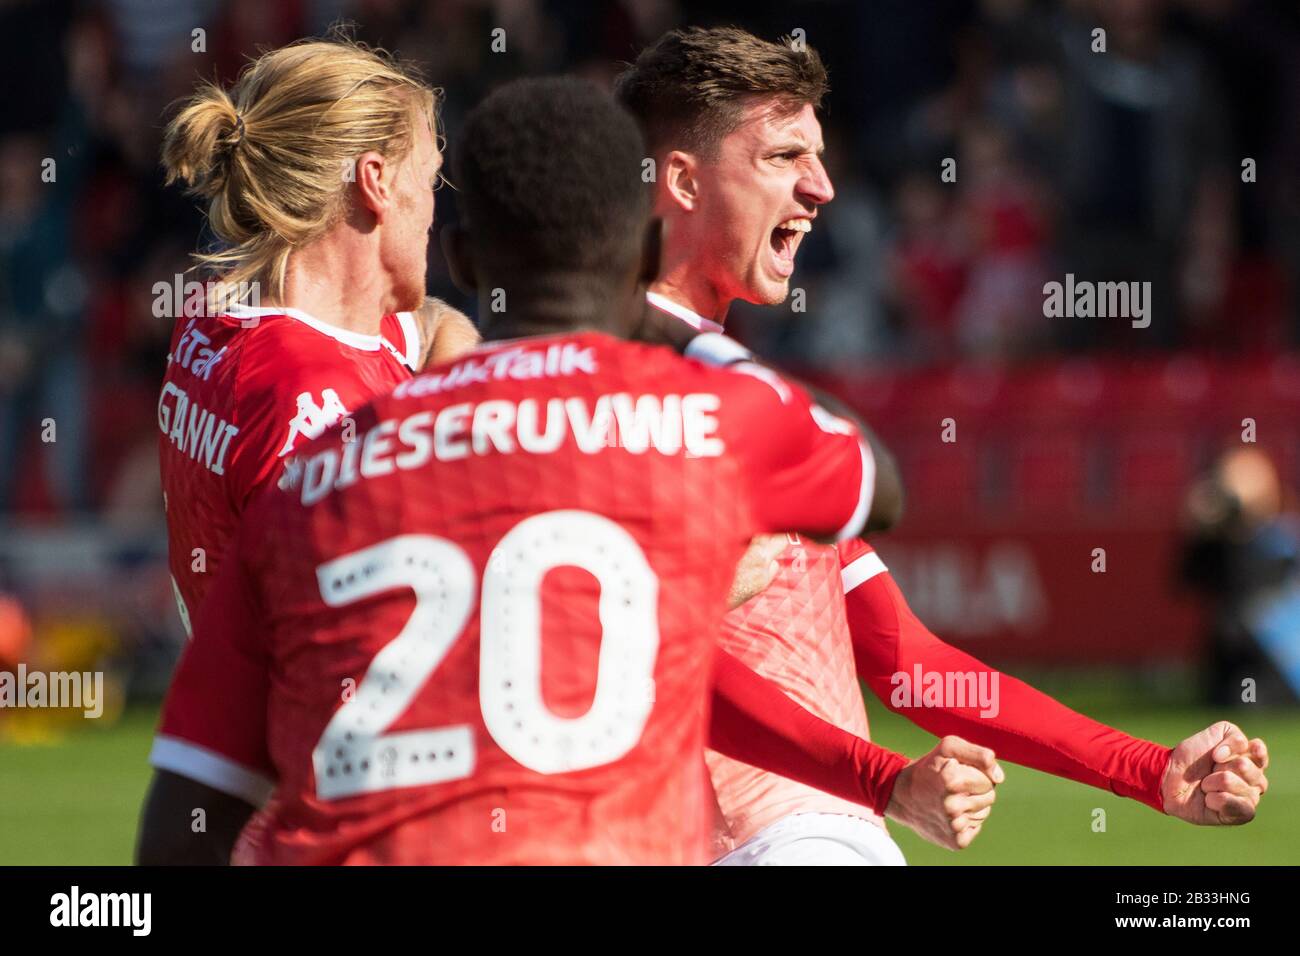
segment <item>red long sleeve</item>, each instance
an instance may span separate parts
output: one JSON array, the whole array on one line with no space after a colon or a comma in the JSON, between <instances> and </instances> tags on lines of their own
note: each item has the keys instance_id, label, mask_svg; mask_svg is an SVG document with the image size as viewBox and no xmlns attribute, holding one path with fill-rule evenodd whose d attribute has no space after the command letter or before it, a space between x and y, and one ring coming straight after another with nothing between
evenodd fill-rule
<instances>
[{"instance_id":1,"label":"red long sleeve","mask_svg":"<svg viewBox=\"0 0 1300 956\"><path fill-rule=\"evenodd\" d=\"M889 573L882 566L866 580L851 586L864 575L846 569L846 602L858 673L885 705L938 736L953 734L994 750L997 757L1136 799L1164 813L1160 787L1172 749L1130 736L1073 711L1047 695L940 641L915 617ZM922 674L974 674L996 689L997 708L981 716L981 706L915 706L917 700L904 693L903 674L912 685L919 665ZM875 559L874 552L866 551L867 559Z\"/></svg>"},{"instance_id":2,"label":"red long sleeve","mask_svg":"<svg viewBox=\"0 0 1300 956\"><path fill-rule=\"evenodd\" d=\"M908 763L906 758L848 733L804 709L780 689L719 648L715 664L714 689L709 746L723 754L871 808L883 816L899 773Z\"/></svg>"}]
</instances>

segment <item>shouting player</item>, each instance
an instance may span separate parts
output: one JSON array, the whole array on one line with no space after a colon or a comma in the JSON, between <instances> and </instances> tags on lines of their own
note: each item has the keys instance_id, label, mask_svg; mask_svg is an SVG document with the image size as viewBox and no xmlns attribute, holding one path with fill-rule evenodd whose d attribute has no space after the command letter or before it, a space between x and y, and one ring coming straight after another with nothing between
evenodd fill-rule
<instances>
[{"instance_id":1,"label":"shouting player","mask_svg":"<svg viewBox=\"0 0 1300 956\"><path fill-rule=\"evenodd\" d=\"M220 563L239 514L256 489L279 474L287 455L372 397L388 391L430 362L457 356L476 344L477 334L464 315L424 297L427 243L442 158L435 141L435 91L390 59L343 39L301 42L263 55L246 69L230 92L205 83L180 110L167 129L162 155L168 182L182 180L207 203L208 224L222 244L218 251L197 257L213 276L209 296L177 320L158 408L162 475L173 585L186 629Z\"/></svg>"},{"instance_id":2,"label":"shouting player","mask_svg":"<svg viewBox=\"0 0 1300 956\"><path fill-rule=\"evenodd\" d=\"M949 841L989 808L1001 772L989 751L952 738L916 764L865 743L809 715L732 658L715 659L716 630L737 559L753 534L790 526L831 539L860 531L869 506L870 476L857 432L774 375L725 371L614 337L640 323L645 285L657 268L659 240L638 175L644 144L633 120L590 83L556 79L509 83L470 113L458 147L457 175L464 223L444 241L455 276L478 291L490 337L504 340L405 383L356 413L354 436L337 426L301 450L296 480L272 486L249 507L175 676L151 759L157 771L141 828L141 861L226 860L236 831L261 796L275 787L256 861L276 863L693 863L706 861L710 795L702 764L705 737L742 759L758 759L878 807L904 798L929 838ZM207 831L196 835L188 822L194 806L207 808ZM709 727L710 686L720 699Z\"/></svg>"},{"instance_id":3,"label":"shouting player","mask_svg":"<svg viewBox=\"0 0 1300 956\"><path fill-rule=\"evenodd\" d=\"M827 74L815 50L802 44L767 42L735 28L672 30L651 46L617 80L618 97L639 119L656 166L655 213L664 220L663 268L648 297L653 337L680 345L691 340L694 354L724 363L749 355L720 333L732 300L775 305L786 298L799 244L835 192L822 160L822 133L816 112L827 89ZM992 669L940 642L911 613L880 559L865 542L853 541L832 549L793 535L754 545L745 566L778 565L768 589L727 615L722 645L810 710L864 738L869 731L857 680L859 676L890 704L893 676L919 664L928 672L993 675ZM979 707L894 707L935 734L956 734L994 749L1000 757L1110 790L1197 824L1232 824L1250 821L1266 784L1267 749L1225 720L1169 749L1093 722L1018 681L1002 676L999 715L982 717ZM845 864L902 863L902 857L876 813L715 753L708 756L712 777L735 850L722 860L727 864L836 863Z\"/></svg>"}]
</instances>

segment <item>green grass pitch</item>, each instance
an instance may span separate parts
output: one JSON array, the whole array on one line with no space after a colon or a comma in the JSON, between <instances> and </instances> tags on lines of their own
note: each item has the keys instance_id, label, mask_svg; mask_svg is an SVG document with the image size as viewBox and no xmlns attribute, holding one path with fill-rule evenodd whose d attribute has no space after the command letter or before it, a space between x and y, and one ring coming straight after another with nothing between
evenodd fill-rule
<instances>
[{"instance_id":1,"label":"green grass pitch","mask_svg":"<svg viewBox=\"0 0 1300 956\"><path fill-rule=\"evenodd\" d=\"M1256 821L1243 828L1196 828L1160 815L1129 800L1010 764L994 812L981 837L970 849L956 854L928 845L897 825L890 828L912 865L1078 864L1300 864L1300 712L1259 709L1223 714L1197 708L1124 709L1111 705L1108 709L1084 708L1090 715L1134 734L1170 745L1222 716L1235 721L1251 736L1263 736L1271 748L1270 788ZM138 813L148 777L146 758L156 715L151 710L133 709L114 727L91 728L53 744L21 746L0 743L0 864L127 864L131 859ZM868 702L875 740L914 757L933 746L934 738L887 711L872 698ZM1094 808L1106 810L1106 832L1093 832Z\"/></svg>"}]
</instances>

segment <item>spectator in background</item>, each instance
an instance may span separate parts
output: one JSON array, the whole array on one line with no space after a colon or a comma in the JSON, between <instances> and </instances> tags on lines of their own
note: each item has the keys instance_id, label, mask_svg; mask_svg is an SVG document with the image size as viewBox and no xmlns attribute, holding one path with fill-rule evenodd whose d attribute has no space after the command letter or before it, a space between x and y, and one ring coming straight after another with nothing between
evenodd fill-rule
<instances>
[{"instance_id":1,"label":"spectator in background","mask_svg":"<svg viewBox=\"0 0 1300 956\"><path fill-rule=\"evenodd\" d=\"M900 323L920 353L918 358L946 360L959 355L959 335L956 326L956 310L965 288L967 268L965 242L959 233L951 190L931 171L918 171L903 176L894 193L896 235L889 254L889 294L900 315Z\"/></svg>"},{"instance_id":2,"label":"spectator in background","mask_svg":"<svg viewBox=\"0 0 1300 956\"><path fill-rule=\"evenodd\" d=\"M959 213L968 259L964 292L956 306L956 322L962 351L970 355L1010 359L1038 349L1047 338L1043 307L1043 286L1047 278L1047 250L1049 235L1040 186L1014 154L1011 141L1003 129L991 122L977 121L969 125L962 138L960 154Z\"/></svg>"},{"instance_id":3,"label":"spectator in background","mask_svg":"<svg viewBox=\"0 0 1300 956\"><path fill-rule=\"evenodd\" d=\"M36 501L75 509L106 498L139 509L145 497L120 494L132 484L128 450L154 427L123 396L155 390L167 347L135 324L148 319L149 301L122 298L143 279L169 281L176 268L152 275L141 269L159 243L194 249L201 223L179 192L162 190L156 159L162 109L203 77L231 78L257 48L320 31L339 17L355 20L359 37L436 67L447 86L442 112L448 130L494 84L522 73L577 71L600 80L671 24L741 21L772 37L798 26L822 48L832 71L826 141L839 197L805 242L796 284L806 292L805 313L736 312L731 323L763 350L816 369L852 370L873 359L926 363L1116 346L1192 346L1222 351L1273 350L1300 342L1295 293L1300 275L1300 126L1293 121L1300 98L1300 12L1269 0L885 0L802 4L793 22L783 7L726 0L607 0L578 8L550 0L424 2L417 0L9 0L0 3L0 87L7 91L0 142L59 160L57 187L32 176L4 189L0 269L41 247L44 292L27 279L18 295L41 300L40 310L17 311L7 277L0 279L0 512L12 508L18 483L30 489L34 450L42 464ZM1043 320L1038 273L1054 279L1152 280L1157 299L1152 329L1131 331L1126 322ZM431 292L467 307L435 251L427 274ZM53 416L59 444L45 450L34 425ZM1240 182L1241 156L1258 161L1258 183ZM940 181L940 161L958 158L957 181ZM1107 52L1093 53L1091 30L1106 29ZM82 312L50 314L77 297L88 303ZM504 29L505 50L491 46L495 28ZM130 421L143 429L114 441Z\"/></svg>"},{"instance_id":4,"label":"spectator in background","mask_svg":"<svg viewBox=\"0 0 1300 956\"><path fill-rule=\"evenodd\" d=\"M1300 344L1300 317L1292 306L1300 268L1300 174L1300 70L1300 6L1261 0L1185 0L1180 8L1183 24L1207 59L1226 95L1235 149L1230 174L1212 182L1213 192L1197 203L1182 280L1182 293L1188 309L1187 322L1191 345L1224 350L1278 350ZM1248 161L1254 165L1254 176L1247 176L1242 167Z\"/></svg>"},{"instance_id":5,"label":"spectator in background","mask_svg":"<svg viewBox=\"0 0 1300 956\"><path fill-rule=\"evenodd\" d=\"M1064 20L1060 29L1067 122L1064 129L1062 188L1064 207L1060 272L1073 272L1079 281L1151 281L1151 328L1134 331L1124 323L1084 318L1064 325L1066 345L1172 346L1180 342L1177 278L1197 200L1205 196L1202 185L1208 178L1224 175L1230 165L1228 133L1221 94L1199 52L1167 32L1165 0L1091 0L1077 18ZM1094 52L1094 29L1104 29L1105 52Z\"/></svg>"},{"instance_id":6,"label":"spectator in background","mask_svg":"<svg viewBox=\"0 0 1300 956\"><path fill-rule=\"evenodd\" d=\"M836 128L828 129L825 162L834 177L845 171L843 179L837 179L836 199L816 221L814 233L805 239L803 269L811 273L798 284L807 292L803 313L790 313L789 322L796 327L793 336L802 345L801 358L811 367L851 372L861 369L866 362L888 358L896 348L894 330L889 327L885 298L888 279L888 211L881 195L860 177L855 174L849 134Z\"/></svg>"},{"instance_id":7,"label":"spectator in background","mask_svg":"<svg viewBox=\"0 0 1300 956\"><path fill-rule=\"evenodd\" d=\"M79 321L84 302L84 284L69 255L70 188L65 178L72 170L60 172L39 136L17 132L0 141L0 514L10 510L18 478L43 457L48 465L49 485L59 507L81 512L88 504L85 492L85 365Z\"/></svg>"},{"instance_id":8,"label":"spectator in background","mask_svg":"<svg viewBox=\"0 0 1300 956\"><path fill-rule=\"evenodd\" d=\"M1185 502L1186 539L1181 562L1182 579L1211 600L1212 612L1205 667L1206 697L1215 705L1240 705L1244 699L1244 680L1254 681L1255 701L1300 700L1300 517L1284 508L1284 495L1275 466L1266 454L1251 447L1224 453L1207 476L1192 485Z\"/></svg>"},{"instance_id":9,"label":"spectator in background","mask_svg":"<svg viewBox=\"0 0 1300 956\"><path fill-rule=\"evenodd\" d=\"M123 281L106 289L92 313L95 349L119 357L113 368L99 370L99 389L115 397L112 407L101 410L102 431L114 437L110 446L97 448L96 460L102 467L101 497L104 520L121 531L140 532L157 525L162 492L158 463L157 403L160 357L167 354L170 340L169 319L156 317L154 308L140 306L156 300L155 284L164 280L169 288L184 277L190 265L188 251L169 237L161 237L143 249L139 261Z\"/></svg>"}]
</instances>

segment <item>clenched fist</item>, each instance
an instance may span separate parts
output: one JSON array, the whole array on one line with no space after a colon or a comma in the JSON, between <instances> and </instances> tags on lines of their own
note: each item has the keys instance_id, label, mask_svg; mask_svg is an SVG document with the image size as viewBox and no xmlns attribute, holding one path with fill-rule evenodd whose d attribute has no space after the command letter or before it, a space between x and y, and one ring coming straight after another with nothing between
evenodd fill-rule
<instances>
[{"instance_id":1,"label":"clenched fist","mask_svg":"<svg viewBox=\"0 0 1300 956\"><path fill-rule=\"evenodd\" d=\"M963 849L973 842L991 811L995 798L995 786L1006 778L992 750L975 745L955 736L947 736L929 753L910 764L899 773L885 816L911 828L926 840L949 849Z\"/></svg>"},{"instance_id":2,"label":"clenched fist","mask_svg":"<svg viewBox=\"0 0 1300 956\"><path fill-rule=\"evenodd\" d=\"M1197 825L1242 825L1254 819L1262 794L1267 790L1268 782L1264 772L1269 764L1267 748L1261 739L1248 740L1240 729L1229 721L1220 721L1183 741L1172 753L1162 785L1162 796L1166 813Z\"/></svg>"}]
</instances>

